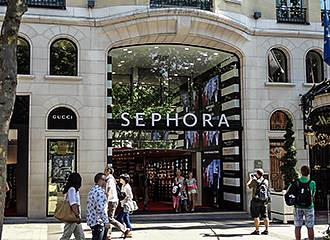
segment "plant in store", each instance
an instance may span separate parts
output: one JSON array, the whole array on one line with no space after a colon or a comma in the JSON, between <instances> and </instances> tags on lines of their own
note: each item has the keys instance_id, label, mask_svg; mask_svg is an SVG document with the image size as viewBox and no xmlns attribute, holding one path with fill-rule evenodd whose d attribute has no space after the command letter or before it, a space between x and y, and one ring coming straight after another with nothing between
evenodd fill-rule
<instances>
[{"instance_id":1,"label":"plant in store","mask_svg":"<svg viewBox=\"0 0 330 240\"><path fill-rule=\"evenodd\" d=\"M284 144L284 148L285 152L281 160L282 164L280 168L281 172L283 175L285 185L285 189L287 188L290 183L298 177L298 175L295 169L296 163L297 163L296 154L296 149L294 145L295 138L294 135L292 120L289 117L286 128L286 132L284 136L285 139Z\"/></svg>"},{"instance_id":2,"label":"plant in store","mask_svg":"<svg viewBox=\"0 0 330 240\"><path fill-rule=\"evenodd\" d=\"M0 39L0 240L2 236L4 213L5 200L7 187L6 182L7 172L6 168L8 145L8 141L9 125L13 111L16 94L17 78L17 60L16 56L18 33L22 16L28 10L25 1L19 0L8 0L6 13L2 25Z\"/></svg>"}]
</instances>

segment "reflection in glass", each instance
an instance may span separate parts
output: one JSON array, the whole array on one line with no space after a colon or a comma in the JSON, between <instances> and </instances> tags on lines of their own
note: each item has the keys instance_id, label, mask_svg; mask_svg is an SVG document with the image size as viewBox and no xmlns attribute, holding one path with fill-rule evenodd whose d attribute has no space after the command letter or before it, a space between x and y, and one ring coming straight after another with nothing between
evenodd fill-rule
<instances>
[{"instance_id":1,"label":"reflection in glass","mask_svg":"<svg viewBox=\"0 0 330 240\"><path fill-rule=\"evenodd\" d=\"M17 74L26 74L26 75L30 74L30 46L28 42L24 39L19 37L17 40Z\"/></svg>"},{"instance_id":2,"label":"reflection in glass","mask_svg":"<svg viewBox=\"0 0 330 240\"><path fill-rule=\"evenodd\" d=\"M323 61L322 56L317 52L312 50L308 52L306 58L306 72L307 82L310 83L318 83L322 81L323 81L324 77L323 66Z\"/></svg>"},{"instance_id":3,"label":"reflection in glass","mask_svg":"<svg viewBox=\"0 0 330 240\"><path fill-rule=\"evenodd\" d=\"M70 40L66 39L59 39L52 43L52 44L50 48L50 75L75 76L77 76L78 53L76 45Z\"/></svg>"},{"instance_id":4,"label":"reflection in glass","mask_svg":"<svg viewBox=\"0 0 330 240\"><path fill-rule=\"evenodd\" d=\"M286 56L282 50L278 49L271 49L268 55L268 78L270 82L288 82L287 73L287 60Z\"/></svg>"}]
</instances>

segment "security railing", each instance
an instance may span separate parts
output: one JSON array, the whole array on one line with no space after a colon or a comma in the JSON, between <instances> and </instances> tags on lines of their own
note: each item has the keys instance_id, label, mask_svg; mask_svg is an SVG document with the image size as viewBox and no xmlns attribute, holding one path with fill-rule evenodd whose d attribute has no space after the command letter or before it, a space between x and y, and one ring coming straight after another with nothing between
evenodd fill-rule
<instances>
[{"instance_id":1,"label":"security railing","mask_svg":"<svg viewBox=\"0 0 330 240\"><path fill-rule=\"evenodd\" d=\"M285 6L277 6L276 10L277 22L280 23L284 23L303 24L308 24L306 16L307 9L305 8L294 6L295 7L290 7L283 5Z\"/></svg>"},{"instance_id":2,"label":"security railing","mask_svg":"<svg viewBox=\"0 0 330 240\"><path fill-rule=\"evenodd\" d=\"M325 11L323 10L321 10L321 20L323 26L324 24L324 17ZM330 18L330 10L327 10L328 18L329 20Z\"/></svg>"},{"instance_id":3,"label":"security railing","mask_svg":"<svg viewBox=\"0 0 330 240\"><path fill-rule=\"evenodd\" d=\"M212 0L150 0L150 7L153 8L172 8L170 7L190 8L199 9L208 11L212 11L213 6L212 4Z\"/></svg>"},{"instance_id":4,"label":"security railing","mask_svg":"<svg viewBox=\"0 0 330 240\"><path fill-rule=\"evenodd\" d=\"M64 0L26 0L28 5L28 7L33 7L48 8L61 9L65 9L66 7L66 1ZM0 0L0 5L7 5L7 0Z\"/></svg>"}]
</instances>

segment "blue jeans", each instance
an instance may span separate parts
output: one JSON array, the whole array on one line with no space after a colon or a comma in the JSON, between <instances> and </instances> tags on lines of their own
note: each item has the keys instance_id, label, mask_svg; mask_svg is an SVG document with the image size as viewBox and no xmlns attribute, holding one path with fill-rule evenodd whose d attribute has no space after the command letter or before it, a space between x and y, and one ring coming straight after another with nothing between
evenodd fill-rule
<instances>
[{"instance_id":1,"label":"blue jeans","mask_svg":"<svg viewBox=\"0 0 330 240\"><path fill-rule=\"evenodd\" d=\"M131 226L129 214L130 213L122 211L118 214L117 219L117 220L124 224L125 222L126 227L130 229L131 230L132 230L132 226Z\"/></svg>"},{"instance_id":2,"label":"blue jeans","mask_svg":"<svg viewBox=\"0 0 330 240\"><path fill-rule=\"evenodd\" d=\"M108 231L104 226L100 225L96 225L92 227L91 226L92 232L92 240L105 240L107 235L107 231Z\"/></svg>"}]
</instances>

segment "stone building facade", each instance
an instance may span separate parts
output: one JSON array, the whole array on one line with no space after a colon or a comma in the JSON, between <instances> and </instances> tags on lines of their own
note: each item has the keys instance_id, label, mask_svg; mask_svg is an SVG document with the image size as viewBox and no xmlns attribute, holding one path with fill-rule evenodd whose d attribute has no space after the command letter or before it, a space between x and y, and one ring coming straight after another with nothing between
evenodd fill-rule
<instances>
[{"instance_id":1,"label":"stone building facade","mask_svg":"<svg viewBox=\"0 0 330 240\"><path fill-rule=\"evenodd\" d=\"M139 0L117 1L96 1L89 6L86 0L46 1L41 9L31 3L28 12L24 15L19 36L28 43L30 50L29 72L18 76L17 96L29 96L28 151L26 173L27 180L25 193L26 203L19 215L31 218L42 218L52 214L48 211L49 185L48 171L53 171L49 165L49 141L59 139L75 139L75 149L76 170L83 176L83 185L81 191L83 209L85 209L87 192L93 181L94 174L103 170L112 151L108 144L107 125L107 105L111 105L107 91L109 80L107 76L110 72L108 57L110 50L141 45L176 45L204 48L228 52L237 56L239 60L241 123L241 161L238 169L234 168L228 171L240 171L240 176L237 181L228 181L227 185L239 187L238 196L228 197L228 201L239 201L243 210L247 210L250 193L246 188L245 183L256 166L262 167L269 176L278 174L272 165L272 156L277 154L270 142L283 139L283 130L271 130L271 117L274 112L281 111L293 120L296 142L298 167L309 162L309 157L304 140L303 116L299 107L300 95L308 91L312 85L306 72L306 61L308 52L313 50L322 57L323 41L323 28L321 22L321 7L319 1L302 1L297 13L293 13L291 1L259 0L215 0L209 2L205 9L201 9L203 1L196 5L181 1L159 1ZM52 44L60 39L67 39L77 47L77 74L70 76L51 74L50 60ZM65 107L71 109L77 117L77 129L49 129L47 119L51 111L59 107ZM284 80L272 79L270 74L275 63L275 70L286 76ZM274 49L278 49L286 59L286 68L275 53L270 52ZM2 21L6 7L0 5L0 18ZM326 77L329 70L327 66L321 67Z\"/></svg>"}]
</instances>

